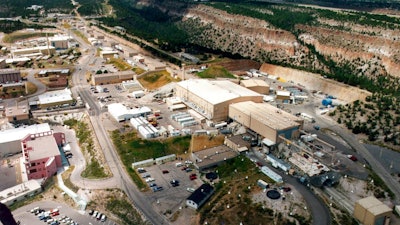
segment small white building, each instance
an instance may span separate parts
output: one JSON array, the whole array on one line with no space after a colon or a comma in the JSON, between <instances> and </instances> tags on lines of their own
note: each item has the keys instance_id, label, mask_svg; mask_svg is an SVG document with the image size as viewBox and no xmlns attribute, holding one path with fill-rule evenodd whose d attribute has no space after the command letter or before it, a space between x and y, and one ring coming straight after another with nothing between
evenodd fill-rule
<instances>
[{"instance_id":1,"label":"small white building","mask_svg":"<svg viewBox=\"0 0 400 225\"><path fill-rule=\"evenodd\" d=\"M113 118L119 122L129 120L129 119L138 117L143 116L143 117L147 115L151 114L151 109L147 107L135 108L131 109L127 107L120 103L113 103L109 105L108 106L108 111Z\"/></svg>"},{"instance_id":2,"label":"small white building","mask_svg":"<svg viewBox=\"0 0 400 225\"><path fill-rule=\"evenodd\" d=\"M283 181L282 177L273 171L269 168L265 166L261 167L261 172L265 174L265 175L269 177L273 180L278 183L282 183Z\"/></svg>"}]
</instances>

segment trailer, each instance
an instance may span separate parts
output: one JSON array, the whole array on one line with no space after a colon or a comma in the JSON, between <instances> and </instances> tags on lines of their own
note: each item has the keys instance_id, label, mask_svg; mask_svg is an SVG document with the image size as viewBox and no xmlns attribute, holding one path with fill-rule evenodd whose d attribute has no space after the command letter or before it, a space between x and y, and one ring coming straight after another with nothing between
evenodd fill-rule
<instances>
[{"instance_id":1,"label":"trailer","mask_svg":"<svg viewBox=\"0 0 400 225\"><path fill-rule=\"evenodd\" d=\"M301 113L300 116L304 119L309 121L310 122L314 123L315 122L315 118L314 117L310 115L305 113Z\"/></svg>"}]
</instances>

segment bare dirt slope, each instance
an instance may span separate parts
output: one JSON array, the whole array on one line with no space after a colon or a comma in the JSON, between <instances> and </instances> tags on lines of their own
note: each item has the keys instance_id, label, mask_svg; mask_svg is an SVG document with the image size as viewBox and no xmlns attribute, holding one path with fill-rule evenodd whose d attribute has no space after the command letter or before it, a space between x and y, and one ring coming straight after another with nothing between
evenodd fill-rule
<instances>
[{"instance_id":1,"label":"bare dirt slope","mask_svg":"<svg viewBox=\"0 0 400 225\"><path fill-rule=\"evenodd\" d=\"M330 95L336 96L340 100L347 102L352 102L356 100L364 100L366 96L372 95L367 91L354 87L347 85L328 79L323 78L321 75L294 69L264 63L260 68L260 71L265 72L269 74L277 76L287 81L292 81L296 84L304 85L308 89L321 91Z\"/></svg>"}]
</instances>

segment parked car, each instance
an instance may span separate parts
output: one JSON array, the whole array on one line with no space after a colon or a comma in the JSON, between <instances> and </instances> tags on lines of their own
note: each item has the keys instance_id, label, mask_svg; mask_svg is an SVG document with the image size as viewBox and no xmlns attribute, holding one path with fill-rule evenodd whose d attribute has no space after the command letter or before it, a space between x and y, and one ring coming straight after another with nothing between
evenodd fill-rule
<instances>
[{"instance_id":1,"label":"parked car","mask_svg":"<svg viewBox=\"0 0 400 225\"><path fill-rule=\"evenodd\" d=\"M186 190L191 193L192 193L196 190L193 188L192 188L188 187Z\"/></svg>"},{"instance_id":2,"label":"parked car","mask_svg":"<svg viewBox=\"0 0 400 225\"><path fill-rule=\"evenodd\" d=\"M140 173L145 173L147 171L143 168L139 168L136 170Z\"/></svg>"},{"instance_id":3,"label":"parked car","mask_svg":"<svg viewBox=\"0 0 400 225\"><path fill-rule=\"evenodd\" d=\"M162 173L165 174L169 173L169 171L167 170L162 170Z\"/></svg>"},{"instance_id":4,"label":"parked car","mask_svg":"<svg viewBox=\"0 0 400 225\"><path fill-rule=\"evenodd\" d=\"M154 186L156 187L152 187L153 192L155 192L163 190L163 187L159 186Z\"/></svg>"},{"instance_id":5,"label":"parked car","mask_svg":"<svg viewBox=\"0 0 400 225\"><path fill-rule=\"evenodd\" d=\"M153 187L157 186L156 183L151 183L150 182L149 187Z\"/></svg>"},{"instance_id":6,"label":"parked car","mask_svg":"<svg viewBox=\"0 0 400 225\"><path fill-rule=\"evenodd\" d=\"M152 176L149 174L144 174L143 173L142 178L148 178Z\"/></svg>"},{"instance_id":7,"label":"parked car","mask_svg":"<svg viewBox=\"0 0 400 225\"><path fill-rule=\"evenodd\" d=\"M179 186L179 181L177 180L171 180L170 182L173 187Z\"/></svg>"},{"instance_id":8,"label":"parked car","mask_svg":"<svg viewBox=\"0 0 400 225\"><path fill-rule=\"evenodd\" d=\"M145 181L148 183L155 181L155 179L150 177L148 179L147 177Z\"/></svg>"}]
</instances>

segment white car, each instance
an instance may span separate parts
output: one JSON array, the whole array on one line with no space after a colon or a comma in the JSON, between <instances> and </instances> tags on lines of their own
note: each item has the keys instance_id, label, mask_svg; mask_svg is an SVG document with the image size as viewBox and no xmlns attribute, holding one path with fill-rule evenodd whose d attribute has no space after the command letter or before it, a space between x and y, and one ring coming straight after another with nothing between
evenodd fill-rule
<instances>
[{"instance_id":1,"label":"white car","mask_svg":"<svg viewBox=\"0 0 400 225\"><path fill-rule=\"evenodd\" d=\"M155 181L155 179L150 177L151 178L148 178L145 180L147 183Z\"/></svg>"}]
</instances>

